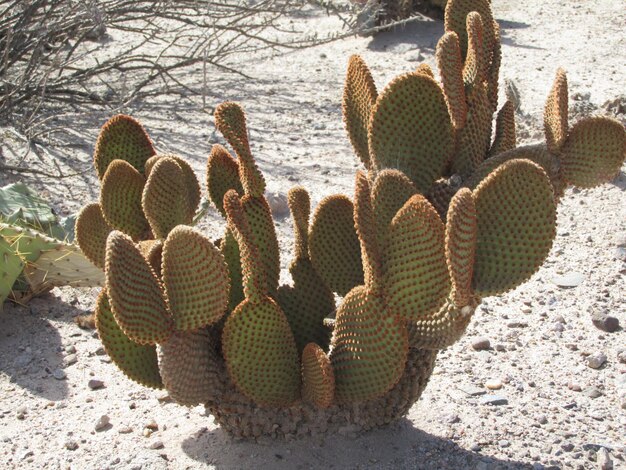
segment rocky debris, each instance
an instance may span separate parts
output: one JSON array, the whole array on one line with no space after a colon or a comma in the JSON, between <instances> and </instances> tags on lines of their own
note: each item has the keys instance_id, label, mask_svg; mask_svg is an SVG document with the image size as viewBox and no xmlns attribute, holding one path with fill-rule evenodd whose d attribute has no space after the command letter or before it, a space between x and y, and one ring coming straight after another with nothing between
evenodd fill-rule
<instances>
[{"instance_id":1,"label":"rocky debris","mask_svg":"<svg viewBox=\"0 0 626 470\"><path fill-rule=\"evenodd\" d=\"M598 369L602 367L606 362L607 360L607 355L602 352L597 352L593 354L592 354L587 357L587 364L590 368L594 369Z\"/></svg>"},{"instance_id":2,"label":"rocky debris","mask_svg":"<svg viewBox=\"0 0 626 470\"><path fill-rule=\"evenodd\" d=\"M68 354L65 358L65 364L67 365L71 365L76 363L78 359L76 354Z\"/></svg>"},{"instance_id":3,"label":"rocky debris","mask_svg":"<svg viewBox=\"0 0 626 470\"><path fill-rule=\"evenodd\" d=\"M490 405L495 406L504 405L508 404L508 399L505 397L501 395L485 395L480 398L479 402L483 405Z\"/></svg>"},{"instance_id":4,"label":"rocky debris","mask_svg":"<svg viewBox=\"0 0 626 470\"><path fill-rule=\"evenodd\" d=\"M287 197L284 193L278 192L270 192L265 194L271 210L272 214L274 218L279 219L283 218L289 215L289 209Z\"/></svg>"},{"instance_id":5,"label":"rocky debris","mask_svg":"<svg viewBox=\"0 0 626 470\"><path fill-rule=\"evenodd\" d=\"M598 450L596 454L596 458L597 468L600 470L613 470L614 466L610 455L607 449L602 447Z\"/></svg>"},{"instance_id":6,"label":"rocky debris","mask_svg":"<svg viewBox=\"0 0 626 470\"><path fill-rule=\"evenodd\" d=\"M490 346L490 341L488 338L484 337L477 337L473 339L471 343L471 347L476 351L482 351L490 349L491 345Z\"/></svg>"},{"instance_id":7,"label":"rocky debris","mask_svg":"<svg viewBox=\"0 0 626 470\"><path fill-rule=\"evenodd\" d=\"M78 442L72 439L71 439L67 441L66 441L64 445L65 448L72 451L73 451L79 448Z\"/></svg>"},{"instance_id":8,"label":"rocky debris","mask_svg":"<svg viewBox=\"0 0 626 470\"><path fill-rule=\"evenodd\" d=\"M102 380L96 379L90 379L87 384L90 390L97 390L103 388L104 388L104 383Z\"/></svg>"},{"instance_id":9,"label":"rocky debris","mask_svg":"<svg viewBox=\"0 0 626 470\"><path fill-rule=\"evenodd\" d=\"M148 448L151 449L156 450L164 448L164 444L163 443L161 440L155 440L148 445Z\"/></svg>"},{"instance_id":10,"label":"rocky debris","mask_svg":"<svg viewBox=\"0 0 626 470\"><path fill-rule=\"evenodd\" d=\"M59 368L57 368L52 371L52 376L57 380L62 380L66 379L67 376L64 370Z\"/></svg>"},{"instance_id":11,"label":"rocky debris","mask_svg":"<svg viewBox=\"0 0 626 470\"><path fill-rule=\"evenodd\" d=\"M110 423L110 419L108 415L102 415L96 422L95 426L95 430L98 431L104 430L105 428L109 427Z\"/></svg>"},{"instance_id":12,"label":"rocky debris","mask_svg":"<svg viewBox=\"0 0 626 470\"><path fill-rule=\"evenodd\" d=\"M597 398L603 395L601 391L595 387L588 387L582 391L583 394L593 399Z\"/></svg>"},{"instance_id":13,"label":"rocky debris","mask_svg":"<svg viewBox=\"0 0 626 470\"><path fill-rule=\"evenodd\" d=\"M559 287L564 288L571 288L579 286L583 282L586 277L582 274L577 272L572 272L562 275L557 275L552 278L552 282Z\"/></svg>"},{"instance_id":14,"label":"rocky debris","mask_svg":"<svg viewBox=\"0 0 626 470\"><path fill-rule=\"evenodd\" d=\"M470 385L460 386L459 388L462 392L469 396L480 396L485 394L486 393L484 389Z\"/></svg>"},{"instance_id":15,"label":"rocky debris","mask_svg":"<svg viewBox=\"0 0 626 470\"><path fill-rule=\"evenodd\" d=\"M592 323L599 329L606 332L611 333L615 332L620 330L620 324L618 318L607 314L602 312L594 312L592 315Z\"/></svg>"},{"instance_id":16,"label":"rocky debris","mask_svg":"<svg viewBox=\"0 0 626 470\"><path fill-rule=\"evenodd\" d=\"M501 389L503 386L503 382L497 379L492 379L485 382L485 387L490 390L497 390Z\"/></svg>"}]
</instances>

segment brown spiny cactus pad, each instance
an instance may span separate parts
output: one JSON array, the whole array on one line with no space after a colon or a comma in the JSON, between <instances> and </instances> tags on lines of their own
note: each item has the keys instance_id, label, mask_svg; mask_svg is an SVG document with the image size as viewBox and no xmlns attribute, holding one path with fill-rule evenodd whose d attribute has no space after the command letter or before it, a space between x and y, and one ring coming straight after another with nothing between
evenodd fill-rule
<instances>
[{"instance_id":1,"label":"brown spiny cactus pad","mask_svg":"<svg viewBox=\"0 0 626 470\"><path fill-rule=\"evenodd\" d=\"M262 197L265 189L265 181L254 160L249 146L247 129L245 115L242 108L236 103L232 102L226 102L221 104L216 108L215 115L215 123L217 128L224 136L228 142L235 151L239 159L240 180L247 194L253 197Z\"/></svg>"},{"instance_id":2,"label":"brown spiny cactus pad","mask_svg":"<svg viewBox=\"0 0 626 470\"><path fill-rule=\"evenodd\" d=\"M462 72L464 81L469 86L474 86L485 81L489 58L485 49L484 36L484 30L482 18L477 12L473 11L468 14L466 20L466 28L468 39L467 52Z\"/></svg>"},{"instance_id":3,"label":"brown spiny cactus pad","mask_svg":"<svg viewBox=\"0 0 626 470\"><path fill-rule=\"evenodd\" d=\"M103 216L107 223L115 229L123 231L135 240L143 239L149 229L148 223L143 213L141 201L145 180L143 176L132 166L127 161L117 159L110 163L101 183L100 205Z\"/></svg>"},{"instance_id":4,"label":"brown spiny cactus pad","mask_svg":"<svg viewBox=\"0 0 626 470\"><path fill-rule=\"evenodd\" d=\"M116 115L105 124L100 132L95 146L94 157L94 163L98 176L102 180L110 163L116 159L122 159L134 167L139 173L143 175L145 162L156 153L151 141L142 125L132 117L124 115Z\"/></svg>"},{"instance_id":5,"label":"brown spiny cactus pad","mask_svg":"<svg viewBox=\"0 0 626 470\"><path fill-rule=\"evenodd\" d=\"M333 369L329 359L325 352L316 343L309 343L304 348L302 352L302 396L303 400L319 408L327 408L332 404L334 397L335 382Z\"/></svg>"},{"instance_id":6,"label":"brown spiny cactus pad","mask_svg":"<svg viewBox=\"0 0 626 470\"><path fill-rule=\"evenodd\" d=\"M229 298L229 282L227 266L221 253L209 239L192 228L182 225L174 228L169 234L163 246L162 273L166 299L177 330L182 331L191 331L217 322L225 313Z\"/></svg>"},{"instance_id":7,"label":"brown spiny cactus pad","mask_svg":"<svg viewBox=\"0 0 626 470\"><path fill-rule=\"evenodd\" d=\"M563 146L560 157L561 167L561 174L565 182L583 188L590 188L609 181L617 175L626 156L626 130L620 122L614 119L606 117L592 117L581 120L571 128Z\"/></svg>"},{"instance_id":8,"label":"brown spiny cactus pad","mask_svg":"<svg viewBox=\"0 0 626 470\"><path fill-rule=\"evenodd\" d=\"M233 235L231 230L227 228L219 247L227 266L230 283L230 291L229 296L228 311L232 311L244 298L243 283L243 278L239 247L237 241Z\"/></svg>"},{"instance_id":9,"label":"brown spiny cactus pad","mask_svg":"<svg viewBox=\"0 0 626 470\"><path fill-rule=\"evenodd\" d=\"M320 202L314 213L311 227L309 233L309 248L311 261L316 270L331 290L343 296L355 286L363 284L364 278L359 241L354 225L354 208L350 199L342 195L327 196Z\"/></svg>"},{"instance_id":10,"label":"brown spiny cactus pad","mask_svg":"<svg viewBox=\"0 0 626 470\"><path fill-rule=\"evenodd\" d=\"M487 51L492 51L496 42L495 22L492 14L489 0L449 0L446 5L444 26L446 32L453 31L459 36L460 47L462 56L466 58L468 47L467 16L472 12L477 12L481 17L483 24L483 34L484 46ZM492 60L489 56L488 60Z\"/></svg>"},{"instance_id":11,"label":"brown spiny cactus pad","mask_svg":"<svg viewBox=\"0 0 626 470\"><path fill-rule=\"evenodd\" d=\"M547 149L554 154L559 154L567 136L569 124L568 123L568 86L566 73L561 67L556 71L556 76L551 90L548 96L544 111L544 127Z\"/></svg>"},{"instance_id":12,"label":"brown spiny cactus pad","mask_svg":"<svg viewBox=\"0 0 626 470\"><path fill-rule=\"evenodd\" d=\"M423 63L419 64L415 71L415 73L422 74L434 79L435 77L434 73L431 67L426 63Z\"/></svg>"},{"instance_id":13,"label":"brown spiny cactus pad","mask_svg":"<svg viewBox=\"0 0 626 470\"><path fill-rule=\"evenodd\" d=\"M153 270L129 237L118 231L114 231L108 236L106 251L106 287L111 306L115 319L125 334L134 341L140 344L150 344L161 343L169 337L173 330L173 322L167 309L165 300L158 280Z\"/></svg>"},{"instance_id":14,"label":"brown spiny cactus pad","mask_svg":"<svg viewBox=\"0 0 626 470\"><path fill-rule=\"evenodd\" d=\"M479 296L500 294L516 287L531 277L543 262L549 253L556 231L556 207L551 183L544 170L538 165L528 160L511 160L499 166L473 191L477 215L478 232L473 281L473 288Z\"/></svg>"},{"instance_id":15,"label":"brown spiny cactus pad","mask_svg":"<svg viewBox=\"0 0 626 470\"><path fill-rule=\"evenodd\" d=\"M75 227L76 240L81 250L89 260L99 268L104 269L105 263L105 258L106 240L109 234L113 229L106 221L103 216L99 203L92 203L82 208L77 217Z\"/></svg>"},{"instance_id":16,"label":"brown spiny cactus pad","mask_svg":"<svg viewBox=\"0 0 626 470\"><path fill-rule=\"evenodd\" d=\"M496 121L495 137L493 142L489 151L489 157L492 157L504 152L514 149L516 144L515 106L511 100L507 100L498 113Z\"/></svg>"},{"instance_id":17,"label":"brown spiny cactus pad","mask_svg":"<svg viewBox=\"0 0 626 470\"><path fill-rule=\"evenodd\" d=\"M184 173L177 161L169 157L162 157L155 164L151 171L142 194L142 202L143 210L149 222L153 233L156 238L165 239L171 230L178 225L191 223L192 217L187 189L187 185Z\"/></svg>"},{"instance_id":18,"label":"brown spiny cactus pad","mask_svg":"<svg viewBox=\"0 0 626 470\"><path fill-rule=\"evenodd\" d=\"M385 289L390 311L407 320L415 320L429 316L441 307L450 289L450 281L445 259L444 244L444 226L438 214L429 202L419 194L412 197L398 212L391 223L388 242L385 253Z\"/></svg>"},{"instance_id":19,"label":"brown spiny cactus pad","mask_svg":"<svg viewBox=\"0 0 626 470\"><path fill-rule=\"evenodd\" d=\"M206 403L212 398L220 396L222 389L221 375L223 374L221 360L208 332L204 328L196 331L176 331L164 342L159 345L159 367L164 386L173 400L180 404L187 406L193 406Z\"/></svg>"},{"instance_id":20,"label":"brown spiny cactus pad","mask_svg":"<svg viewBox=\"0 0 626 470\"><path fill-rule=\"evenodd\" d=\"M192 220L198 208L201 198L200 186L197 178L193 170L187 161L186 161L180 156L172 154L166 154L162 156L171 158L177 162L183 173L183 179L185 184L186 196L188 211L187 216L188 220Z\"/></svg>"},{"instance_id":21,"label":"brown spiny cactus pad","mask_svg":"<svg viewBox=\"0 0 626 470\"><path fill-rule=\"evenodd\" d=\"M367 65L357 54L350 57L343 95L343 118L350 140L357 155L368 170L371 166L368 144L368 126L373 106L377 98L377 90Z\"/></svg>"},{"instance_id":22,"label":"brown spiny cactus pad","mask_svg":"<svg viewBox=\"0 0 626 470\"><path fill-rule=\"evenodd\" d=\"M378 233L379 246L384 250L390 225L393 218L398 211L411 197L417 193L415 186L408 177L398 170L386 169L377 174L372 187L372 202Z\"/></svg>"},{"instance_id":23,"label":"brown spiny cactus pad","mask_svg":"<svg viewBox=\"0 0 626 470\"><path fill-rule=\"evenodd\" d=\"M444 95L439 85L434 79L422 74L409 73L395 78L383 91L376 101L369 127L369 143L370 155L376 169L395 168L404 172L414 183L419 191L426 192L434 180L443 173L444 168L452 156L455 146L453 129Z\"/></svg>"},{"instance_id":24,"label":"brown spiny cactus pad","mask_svg":"<svg viewBox=\"0 0 626 470\"><path fill-rule=\"evenodd\" d=\"M446 259L452 283L453 301L456 306L461 308L469 304L472 298L472 291L471 284L475 258L477 231L476 209L472 193L468 188L463 188L455 194L450 203L450 207L447 214L445 247L446 253Z\"/></svg>"},{"instance_id":25,"label":"brown spiny cactus pad","mask_svg":"<svg viewBox=\"0 0 626 470\"><path fill-rule=\"evenodd\" d=\"M447 105L451 120L455 129L461 129L465 124L467 113L467 106L465 92L465 85L463 79L463 60L460 49L458 35L454 32L448 32L438 41L436 52L436 58L438 67L440 71L442 84Z\"/></svg>"},{"instance_id":26,"label":"brown spiny cactus pad","mask_svg":"<svg viewBox=\"0 0 626 470\"><path fill-rule=\"evenodd\" d=\"M458 178L458 182L455 180L447 178L440 178L434 182L426 195L427 199L433 206L444 222L447 216L447 213L451 199L459 188L460 178Z\"/></svg>"},{"instance_id":27,"label":"brown spiny cactus pad","mask_svg":"<svg viewBox=\"0 0 626 470\"><path fill-rule=\"evenodd\" d=\"M405 366L408 349L408 333L404 321L391 314L383 298L370 292L363 286L359 286L348 292L337 312L330 359L335 375L335 395L338 403L356 403L375 399L381 397L399 381Z\"/></svg>"},{"instance_id":28,"label":"brown spiny cactus pad","mask_svg":"<svg viewBox=\"0 0 626 470\"><path fill-rule=\"evenodd\" d=\"M99 337L107 353L111 359L122 371L129 378L147 387L161 389L163 385L158 366L156 346L152 345L141 345L129 339L121 329L114 318L105 289L103 289L97 299L95 310L95 321Z\"/></svg>"},{"instance_id":29,"label":"brown spiny cactus pad","mask_svg":"<svg viewBox=\"0 0 626 470\"><path fill-rule=\"evenodd\" d=\"M295 243L294 258L309 258L308 237L310 210L310 198L307 190L299 185L290 189L288 193L288 204L293 220L295 239Z\"/></svg>"},{"instance_id":30,"label":"brown spiny cactus pad","mask_svg":"<svg viewBox=\"0 0 626 470\"><path fill-rule=\"evenodd\" d=\"M380 283L383 277L383 260L381 251L379 246L376 220L372 204L370 186L367 177L364 172L358 171L356 176L355 189L354 220L361 247L361 254L363 262L364 276L365 285L371 292L378 292L381 287Z\"/></svg>"},{"instance_id":31,"label":"brown spiny cactus pad","mask_svg":"<svg viewBox=\"0 0 626 470\"><path fill-rule=\"evenodd\" d=\"M225 218L225 212L223 206L223 199L225 194L232 189L236 190L239 195L243 195L244 191L239 176L239 166L237 162L231 155L226 148L216 143L212 148L207 161L207 189L208 195L211 201Z\"/></svg>"},{"instance_id":32,"label":"brown spiny cactus pad","mask_svg":"<svg viewBox=\"0 0 626 470\"><path fill-rule=\"evenodd\" d=\"M476 307L476 303L469 304L461 308L457 307L450 298L444 304L433 316L409 323L409 343L413 348L436 350L445 348L451 346L462 337L472 317ZM452 292L452 296L456 295Z\"/></svg>"}]
</instances>

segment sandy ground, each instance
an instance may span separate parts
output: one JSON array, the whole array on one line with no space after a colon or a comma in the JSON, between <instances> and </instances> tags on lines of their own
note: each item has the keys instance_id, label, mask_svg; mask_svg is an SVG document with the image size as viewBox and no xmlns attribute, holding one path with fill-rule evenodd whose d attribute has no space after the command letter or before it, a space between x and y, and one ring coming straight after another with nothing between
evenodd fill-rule
<instances>
[{"instance_id":1,"label":"sandy ground","mask_svg":"<svg viewBox=\"0 0 626 470\"><path fill-rule=\"evenodd\" d=\"M72 318L91 310L97 289L57 289L25 306L6 305L0 319L0 468L170 468L267 469L354 468L490 469L495 468L626 468L626 335L623 329L609 334L592 325L591 314L607 312L626 325L626 176L623 171L612 183L593 190L568 191L559 209L558 236L548 261L529 283L502 297L487 299L478 310L465 338L441 354L427 390L406 418L389 427L359 437L337 436L292 442L235 442L225 435L201 407L187 409L169 402L164 395L133 384L109 361L93 332L79 329ZM282 195L296 183L308 187L314 204L330 193L352 194L354 171L358 166L340 121L342 86L348 55L359 52L369 64L379 89L397 74L414 68L422 60L434 66L434 47L444 28L441 21L427 20L371 38L353 38L264 60L242 59L252 80L216 76L211 92L212 107L226 99L239 101L247 109L253 150L268 181L269 192ZM500 81L511 80L519 91L522 106L518 116L519 144L541 140L541 111L558 65L568 70L573 121L584 111L605 113L604 104L626 94L626 12L623 1L492 0L494 11L503 31L503 63ZM189 159L203 182L205 160L212 143L218 142L209 110L202 110L198 99L163 99L126 110L143 121L160 151L173 151ZM60 215L70 213L99 195L95 174L90 173L60 181L9 174L0 176L0 185L23 179L51 200ZM103 111L58 119L61 125L71 123L73 144L50 150L65 172L87 170L98 128L110 116ZM338 26L334 20L313 12L293 20L312 30L329 31ZM276 218L285 269L291 257L291 221L287 218ZM556 275L579 273L583 282L568 290L554 284ZM220 217L213 210L200 225L216 237L222 232ZM508 403L497 406L481 404L485 393L500 395ZM11 134L3 130L3 154L8 163L18 158L6 145ZM476 352L470 345L479 337L490 339L490 350ZM48 170L51 161L30 156L25 163ZM589 367L590 357L607 357L600 369ZM485 386L487 381L500 381L502 388L492 393ZM104 414L111 422L98 432L94 429ZM103 387L91 390L89 380L102 380Z\"/></svg>"}]
</instances>

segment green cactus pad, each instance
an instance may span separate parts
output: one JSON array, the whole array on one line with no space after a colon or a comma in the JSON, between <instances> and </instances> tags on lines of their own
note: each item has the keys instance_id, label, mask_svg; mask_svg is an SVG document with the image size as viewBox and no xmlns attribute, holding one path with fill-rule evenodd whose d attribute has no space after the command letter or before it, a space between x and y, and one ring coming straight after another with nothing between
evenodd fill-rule
<instances>
[{"instance_id":1,"label":"green cactus pad","mask_svg":"<svg viewBox=\"0 0 626 470\"><path fill-rule=\"evenodd\" d=\"M415 73L419 74L423 74L429 77L434 79L435 78L434 73L431 67L426 63L423 63L419 64L415 71Z\"/></svg>"},{"instance_id":2,"label":"green cactus pad","mask_svg":"<svg viewBox=\"0 0 626 470\"><path fill-rule=\"evenodd\" d=\"M391 311L407 320L416 320L430 315L438 310L443 304L451 286L444 253L444 226L438 214L429 202L419 194L412 197L398 212L391 223L385 259L386 276L385 283L388 303Z\"/></svg>"},{"instance_id":3,"label":"green cactus pad","mask_svg":"<svg viewBox=\"0 0 626 470\"><path fill-rule=\"evenodd\" d=\"M372 204L370 186L367 177L364 172L358 171L356 176L355 189L354 217L355 225L361 248L361 255L363 263L365 285L368 290L374 293L378 292L383 275L383 262L378 240L378 233L376 221Z\"/></svg>"},{"instance_id":4,"label":"green cactus pad","mask_svg":"<svg viewBox=\"0 0 626 470\"><path fill-rule=\"evenodd\" d=\"M236 306L244 300L243 279L242 269L240 257L240 252L238 244L230 229L227 228L224 236L220 244L220 249L228 268L228 273L230 281L230 289L229 296L228 311L232 311Z\"/></svg>"},{"instance_id":5,"label":"green cactus pad","mask_svg":"<svg viewBox=\"0 0 626 470\"><path fill-rule=\"evenodd\" d=\"M498 106L499 80L499 74L502 58L500 34L500 28L497 22L494 22L494 31L496 39L491 52L491 63L487 71L487 91L493 114L497 110Z\"/></svg>"},{"instance_id":6,"label":"green cactus pad","mask_svg":"<svg viewBox=\"0 0 626 470\"><path fill-rule=\"evenodd\" d=\"M567 137L568 129L568 86L566 73L561 67L556 71L556 76L551 90L548 96L544 110L544 128L547 147L551 153L558 155Z\"/></svg>"},{"instance_id":7,"label":"green cactus pad","mask_svg":"<svg viewBox=\"0 0 626 470\"><path fill-rule=\"evenodd\" d=\"M144 238L149 229L148 222L144 216L141 203L145 180L143 176L132 166L124 160L113 160L109 165L101 183L100 206L105 220L110 226L127 234L136 241Z\"/></svg>"},{"instance_id":8,"label":"green cactus pad","mask_svg":"<svg viewBox=\"0 0 626 470\"><path fill-rule=\"evenodd\" d=\"M458 188L450 179L440 178L433 183L426 196L428 200L433 206L443 221L446 220L448 208L451 200Z\"/></svg>"},{"instance_id":9,"label":"green cactus pad","mask_svg":"<svg viewBox=\"0 0 626 470\"><path fill-rule=\"evenodd\" d=\"M222 337L222 350L230 378L239 390L260 406L281 406L286 407L294 403L300 397L300 374L299 359L295 341L291 332L288 321L278 305L267 296L258 301L245 300L227 318Z\"/></svg>"},{"instance_id":10,"label":"green cactus pad","mask_svg":"<svg viewBox=\"0 0 626 470\"><path fill-rule=\"evenodd\" d=\"M222 255L211 241L192 228L182 225L171 230L163 246L162 275L167 302L177 330L182 331L191 331L217 322L225 313L229 298L229 282L227 266Z\"/></svg>"},{"instance_id":11,"label":"green cactus pad","mask_svg":"<svg viewBox=\"0 0 626 470\"><path fill-rule=\"evenodd\" d=\"M159 368L165 388L173 400L181 405L192 406L203 404L222 393L222 384L220 378L220 359L215 347L211 342L209 334L204 328L196 331L176 331L163 343L159 345Z\"/></svg>"},{"instance_id":12,"label":"green cactus pad","mask_svg":"<svg viewBox=\"0 0 626 470\"><path fill-rule=\"evenodd\" d=\"M226 216L223 206L223 200L225 193L234 188L239 195L243 195L244 191L239 176L239 166L237 162L223 146L215 144L212 148L207 161L207 189L210 200L224 217Z\"/></svg>"},{"instance_id":13,"label":"green cactus pad","mask_svg":"<svg viewBox=\"0 0 626 470\"><path fill-rule=\"evenodd\" d=\"M368 144L368 126L372 110L377 97L377 90L369 70L362 58L357 55L352 55L349 60L343 95L343 117L349 138L357 155L368 170L371 166Z\"/></svg>"},{"instance_id":14,"label":"green cactus pad","mask_svg":"<svg viewBox=\"0 0 626 470\"><path fill-rule=\"evenodd\" d=\"M481 17L483 24L483 28L484 46L486 51L492 51L496 42L495 22L492 14L489 0L449 0L446 5L444 25L446 32L454 31L459 37L459 42L462 56L466 57L468 48L467 17L470 12L477 12ZM488 57L489 62L492 59Z\"/></svg>"},{"instance_id":15,"label":"green cactus pad","mask_svg":"<svg viewBox=\"0 0 626 470\"><path fill-rule=\"evenodd\" d=\"M335 380L332 366L328 357L320 346L314 343L309 343L304 348L302 354L302 396L303 400L319 408L328 408L332 403L334 399Z\"/></svg>"},{"instance_id":16,"label":"green cactus pad","mask_svg":"<svg viewBox=\"0 0 626 470\"><path fill-rule=\"evenodd\" d=\"M309 259L308 238L308 233L310 213L310 198L308 192L302 187L298 186L290 189L288 193L288 203L293 221L295 236L295 243L294 258L304 258Z\"/></svg>"},{"instance_id":17,"label":"green cactus pad","mask_svg":"<svg viewBox=\"0 0 626 470\"><path fill-rule=\"evenodd\" d=\"M488 66L485 48L484 39L484 29L482 19L477 12L473 11L468 14L466 20L466 29L468 37L468 46L462 73L464 82L469 87L473 87L486 81L486 71Z\"/></svg>"},{"instance_id":18,"label":"green cactus pad","mask_svg":"<svg viewBox=\"0 0 626 470\"><path fill-rule=\"evenodd\" d=\"M398 170L387 169L378 173L372 187L372 204L377 227L379 245L382 251L385 249L389 226L393 218L398 211L413 195L417 193L415 186L408 177Z\"/></svg>"},{"instance_id":19,"label":"green cactus pad","mask_svg":"<svg viewBox=\"0 0 626 470\"><path fill-rule=\"evenodd\" d=\"M177 225L190 224L193 216L187 192L187 185L184 173L177 161L169 157L163 157L154 164L143 191L142 200L143 210L155 237L161 239L165 239L170 231Z\"/></svg>"},{"instance_id":20,"label":"green cactus pad","mask_svg":"<svg viewBox=\"0 0 626 470\"><path fill-rule=\"evenodd\" d=\"M17 226L10 224L0 223L0 237L8 242L13 252L25 261L30 262L36 261L45 252L59 247L70 246L70 245L53 238L47 236L42 233L32 229Z\"/></svg>"},{"instance_id":21,"label":"green cactus pad","mask_svg":"<svg viewBox=\"0 0 626 470\"><path fill-rule=\"evenodd\" d=\"M142 125L137 121L129 116L123 115L117 115L112 118L102 127L95 146L94 157L94 163L99 179L103 179L110 163L116 159L124 160L134 167L140 174L144 173L145 162L156 153L151 141Z\"/></svg>"},{"instance_id":22,"label":"green cactus pad","mask_svg":"<svg viewBox=\"0 0 626 470\"><path fill-rule=\"evenodd\" d=\"M451 120L455 129L460 129L464 127L467 115L467 106L465 94L465 87L463 79L463 59L460 51L458 35L453 32L448 32L438 41L436 52L436 58L438 67L440 71L442 84L447 105Z\"/></svg>"},{"instance_id":23,"label":"green cactus pad","mask_svg":"<svg viewBox=\"0 0 626 470\"><path fill-rule=\"evenodd\" d=\"M0 259L2 262L0 265L0 310L1 312L5 300L11 293L14 284L24 269L24 261L16 253L14 248L4 237L0 236Z\"/></svg>"},{"instance_id":24,"label":"green cactus pad","mask_svg":"<svg viewBox=\"0 0 626 470\"><path fill-rule=\"evenodd\" d=\"M228 142L235 151L239 159L239 163L240 179L246 193L253 197L262 197L265 189L265 181L255 162L250 150L245 115L242 108L236 103L232 102L226 102L221 104L216 108L215 115L215 123L217 128L224 136Z\"/></svg>"},{"instance_id":25,"label":"green cactus pad","mask_svg":"<svg viewBox=\"0 0 626 470\"><path fill-rule=\"evenodd\" d=\"M511 100L507 100L498 113L496 123L495 137L493 142L489 151L489 158L513 149L516 147L515 107Z\"/></svg>"},{"instance_id":26,"label":"green cactus pad","mask_svg":"<svg viewBox=\"0 0 626 470\"><path fill-rule=\"evenodd\" d=\"M445 245L446 259L453 289L453 295L452 299L455 305L460 308L470 304L472 297L472 280L475 258L477 231L477 222L476 209L472 193L468 188L463 188L455 194L451 201L447 216Z\"/></svg>"},{"instance_id":27,"label":"green cactus pad","mask_svg":"<svg viewBox=\"0 0 626 470\"><path fill-rule=\"evenodd\" d=\"M516 287L531 277L545 260L551 248L556 231L556 205L551 183L544 170L538 165L528 160L511 160L499 166L482 181L473 192L476 209L478 230L473 281L474 292L481 297L500 294Z\"/></svg>"},{"instance_id":28,"label":"green cactus pad","mask_svg":"<svg viewBox=\"0 0 626 470\"><path fill-rule=\"evenodd\" d=\"M464 179L471 174L483 161L489 148L491 136L492 114L491 107L487 93L487 89L485 83L477 83L467 95L468 105L468 112L467 121L465 127L459 131L458 136L459 144L457 153L452 163L452 172L461 175Z\"/></svg>"},{"instance_id":29,"label":"green cactus pad","mask_svg":"<svg viewBox=\"0 0 626 470\"><path fill-rule=\"evenodd\" d=\"M426 319L420 320L409 325L408 329L409 335L409 343L412 348L421 349L443 349L452 345L462 337L475 311L476 303L460 308L456 306L452 300L448 299L440 309L433 315Z\"/></svg>"},{"instance_id":30,"label":"green cactus pad","mask_svg":"<svg viewBox=\"0 0 626 470\"><path fill-rule=\"evenodd\" d=\"M89 260L101 269L104 269L105 259L106 240L109 234L113 229L106 221L103 216L99 203L92 203L82 208L76 220L75 227L76 240L82 251Z\"/></svg>"},{"instance_id":31,"label":"green cactus pad","mask_svg":"<svg viewBox=\"0 0 626 470\"><path fill-rule=\"evenodd\" d=\"M169 157L176 161L180 167L183 173L183 178L185 183L187 207L188 211L187 216L188 220L193 220L201 199L201 192L198 180L193 170L187 161L185 161L182 157L172 154L166 154L162 157Z\"/></svg>"},{"instance_id":32,"label":"green cactus pad","mask_svg":"<svg viewBox=\"0 0 626 470\"><path fill-rule=\"evenodd\" d=\"M451 157L455 146L453 129L444 95L440 87L434 79L422 74L409 73L396 78L386 87L376 101L369 126L369 143L370 155L376 169L395 168L404 172L414 183L419 191L426 192L433 182L440 176Z\"/></svg>"},{"instance_id":33,"label":"green cactus pad","mask_svg":"<svg viewBox=\"0 0 626 470\"><path fill-rule=\"evenodd\" d=\"M160 284L153 270L129 237L120 232L114 231L108 236L106 251L106 281L107 291L114 316L120 327L130 339L140 344L152 344L164 342L172 333L174 324L168 311Z\"/></svg>"},{"instance_id":34,"label":"green cactus pad","mask_svg":"<svg viewBox=\"0 0 626 470\"><path fill-rule=\"evenodd\" d=\"M350 199L342 195L333 195L323 199L316 208L309 233L309 249L311 261L316 270L331 290L342 296L348 292L355 286L363 284L364 278L359 241L354 225L354 208Z\"/></svg>"},{"instance_id":35,"label":"green cactus pad","mask_svg":"<svg viewBox=\"0 0 626 470\"><path fill-rule=\"evenodd\" d=\"M619 172L620 168L626 157L626 130L620 122L614 119L606 117L592 117L581 120L572 127L563 145L560 157L562 178L566 183L585 188L590 188L611 181Z\"/></svg>"},{"instance_id":36,"label":"green cactus pad","mask_svg":"<svg viewBox=\"0 0 626 470\"><path fill-rule=\"evenodd\" d=\"M146 240L138 243L137 246L142 255L146 260L157 276L157 278L161 279L162 264L163 240Z\"/></svg>"},{"instance_id":37,"label":"green cactus pad","mask_svg":"<svg viewBox=\"0 0 626 470\"><path fill-rule=\"evenodd\" d=\"M364 286L358 286L349 292L337 312L330 359L335 375L335 396L338 403L356 403L374 399L383 395L397 383L403 373L408 351L408 333L404 322L394 315L390 314L382 298L367 291Z\"/></svg>"},{"instance_id":38,"label":"green cactus pad","mask_svg":"<svg viewBox=\"0 0 626 470\"><path fill-rule=\"evenodd\" d=\"M95 315L95 322L99 337L107 353L111 359L127 377L147 387L161 389L163 385L159 371L156 348L154 345L141 345L129 339L120 328L113 315L105 290L102 290L96 302Z\"/></svg>"}]
</instances>

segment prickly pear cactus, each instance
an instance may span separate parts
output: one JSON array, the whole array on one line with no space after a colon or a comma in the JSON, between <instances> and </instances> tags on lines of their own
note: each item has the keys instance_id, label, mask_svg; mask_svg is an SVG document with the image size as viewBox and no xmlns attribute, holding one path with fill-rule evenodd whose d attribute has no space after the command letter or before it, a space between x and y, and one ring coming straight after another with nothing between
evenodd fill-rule
<instances>
[{"instance_id":1,"label":"prickly pear cactus","mask_svg":"<svg viewBox=\"0 0 626 470\"><path fill-rule=\"evenodd\" d=\"M291 189L288 199L295 229L295 256L289 268L294 284L278 286L279 258L275 229L264 193L265 181L255 162L248 139L245 116L240 106L229 101L216 108L216 124L237 157L220 144L213 147L207 163L207 195L225 219L225 233L216 244L190 226L199 198L198 185L187 163L172 155L155 155L145 130L130 117L118 116L104 126L94 157L102 183L100 202L86 206L76 224L77 239L89 259L106 270L106 284L96 307L97 330L111 358L129 378L150 387L163 387L182 405L204 404L226 430L239 437L292 436L316 432L333 432L345 426L365 431L403 416L422 393L432 371L438 351L455 343L464 333L483 297L505 293L528 280L546 260L555 236L557 204L566 186L592 187L614 178L626 157L626 132L620 123L604 117L586 118L570 126L567 115L567 80L561 69L545 108L546 144L515 148L514 108L508 101L498 112L499 32L487 1L449 0L446 6L445 33L436 50L441 82L425 65L398 77L378 94L364 60L354 56L349 61L343 106L347 134L367 172L357 171L354 196L336 195L322 200L311 216L309 193L302 187Z\"/></svg>"}]
</instances>

